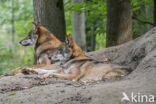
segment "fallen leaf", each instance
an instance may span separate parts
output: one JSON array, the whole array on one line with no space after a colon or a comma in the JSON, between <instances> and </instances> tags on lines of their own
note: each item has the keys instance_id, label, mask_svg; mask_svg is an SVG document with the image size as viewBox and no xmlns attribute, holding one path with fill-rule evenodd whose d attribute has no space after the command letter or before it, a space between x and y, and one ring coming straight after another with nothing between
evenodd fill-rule
<instances>
[{"instance_id":1,"label":"fallen leaf","mask_svg":"<svg viewBox=\"0 0 156 104\"><path fill-rule=\"evenodd\" d=\"M16 95L16 92L14 92L9 95L9 96L13 96Z\"/></svg>"}]
</instances>

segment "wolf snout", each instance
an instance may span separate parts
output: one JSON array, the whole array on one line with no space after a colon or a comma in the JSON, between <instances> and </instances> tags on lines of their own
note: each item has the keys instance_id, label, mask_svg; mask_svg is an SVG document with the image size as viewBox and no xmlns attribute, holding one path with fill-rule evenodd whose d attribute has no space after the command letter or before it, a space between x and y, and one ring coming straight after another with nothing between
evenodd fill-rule
<instances>
[{"instance_id":1,"label":"wolf snout","mask_svg":"<svg viewBox=\"0 0 156 104\"><path fill-rule=\"evenodd\" d=\"M20 41L19 44L22 44L22 41Z\"/></svg>"}]
</instances>

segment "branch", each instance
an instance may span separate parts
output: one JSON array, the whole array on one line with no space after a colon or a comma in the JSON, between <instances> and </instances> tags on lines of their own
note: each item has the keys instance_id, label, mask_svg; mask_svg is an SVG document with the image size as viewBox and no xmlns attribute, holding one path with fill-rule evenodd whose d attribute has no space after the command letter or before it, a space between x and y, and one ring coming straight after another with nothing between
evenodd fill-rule
<instances>
[{"instance_id":1,"label":"branch","mask_svg":"<svg viewBox=\"0 0 156 104\"><path fill-rule=\"evenodd\" d=\"M155 26L152 22L141 20L136 17L135 17L133 14L132 19L134 19L142 23L147 24L154 26Z\"/></svg>"}]
</instances>

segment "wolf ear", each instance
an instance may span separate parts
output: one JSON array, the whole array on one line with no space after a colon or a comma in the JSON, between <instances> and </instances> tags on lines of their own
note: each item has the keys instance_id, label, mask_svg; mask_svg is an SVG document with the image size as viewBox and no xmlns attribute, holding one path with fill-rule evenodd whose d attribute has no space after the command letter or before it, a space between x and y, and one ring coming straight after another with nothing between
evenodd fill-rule
<instances>
[{"instance_id":1,"label":"wolf ear","mask_svg":"<svg viewBox=\"0 0 156 104\"><path fill-rule=\"evenodd\" d=\"M33 22L32 21L33 26L33 30L36 34L39 30L40 22L37 23Z\"/></svg>"},{"instance_id":2,"label":"wolf ear","mask_svg":"<svg viewBox=\"0 0 156 104\"><path fill-rule=\"evenodd\" d=\"M32 22L33 26L33 30L35 30L37 26L38 25L34 22Z\"/></svg>"},{"instance_id":3,"label":"wolf ear","mask_svg":"<svg viewBox=\"0 0 156 104\"><path fill-rule=\"evenodd\" d=\"M66 35L65 44L69 47L71 47L73 43L72 35L70 33L67 37Z\"/></svg>"},{"instance_id":4,"label":"wolf ear","mask_svg":"<svg viewBox=\"0 0 156 104\"><path fill-rule=\"evenodd\" d=\"M41 26L41 24L38 20L37 25L37 26Z\"/></svg>"}]
</instances>

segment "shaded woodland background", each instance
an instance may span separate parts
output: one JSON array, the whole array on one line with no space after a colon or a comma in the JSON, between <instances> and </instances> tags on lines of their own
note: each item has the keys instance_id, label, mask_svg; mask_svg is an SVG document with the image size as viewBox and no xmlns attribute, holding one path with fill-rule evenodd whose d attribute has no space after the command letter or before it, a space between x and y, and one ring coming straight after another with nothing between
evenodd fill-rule
<instances>
[{"instance_id":1,"label":"shaded woodland background","mask_svg":"<svg viewBox=\"0 0 156 104\"><path fill-rule=\"evenodd\" d=\"M36 0L0 0L0 74L11 69L21 66L33 65L33 47L24 47L19 44L19 41L25 37L32 27L32 21L40 21L42 25L49 29L53 33L61 40L63 41L66 34L72 33L75 41L85 50L89 52L90 51L98 50L102 48L118 45L123 43L129 40L134 39L143 34L156 25L156 0L96 0Z\"/></svg>"}]
</instances>

